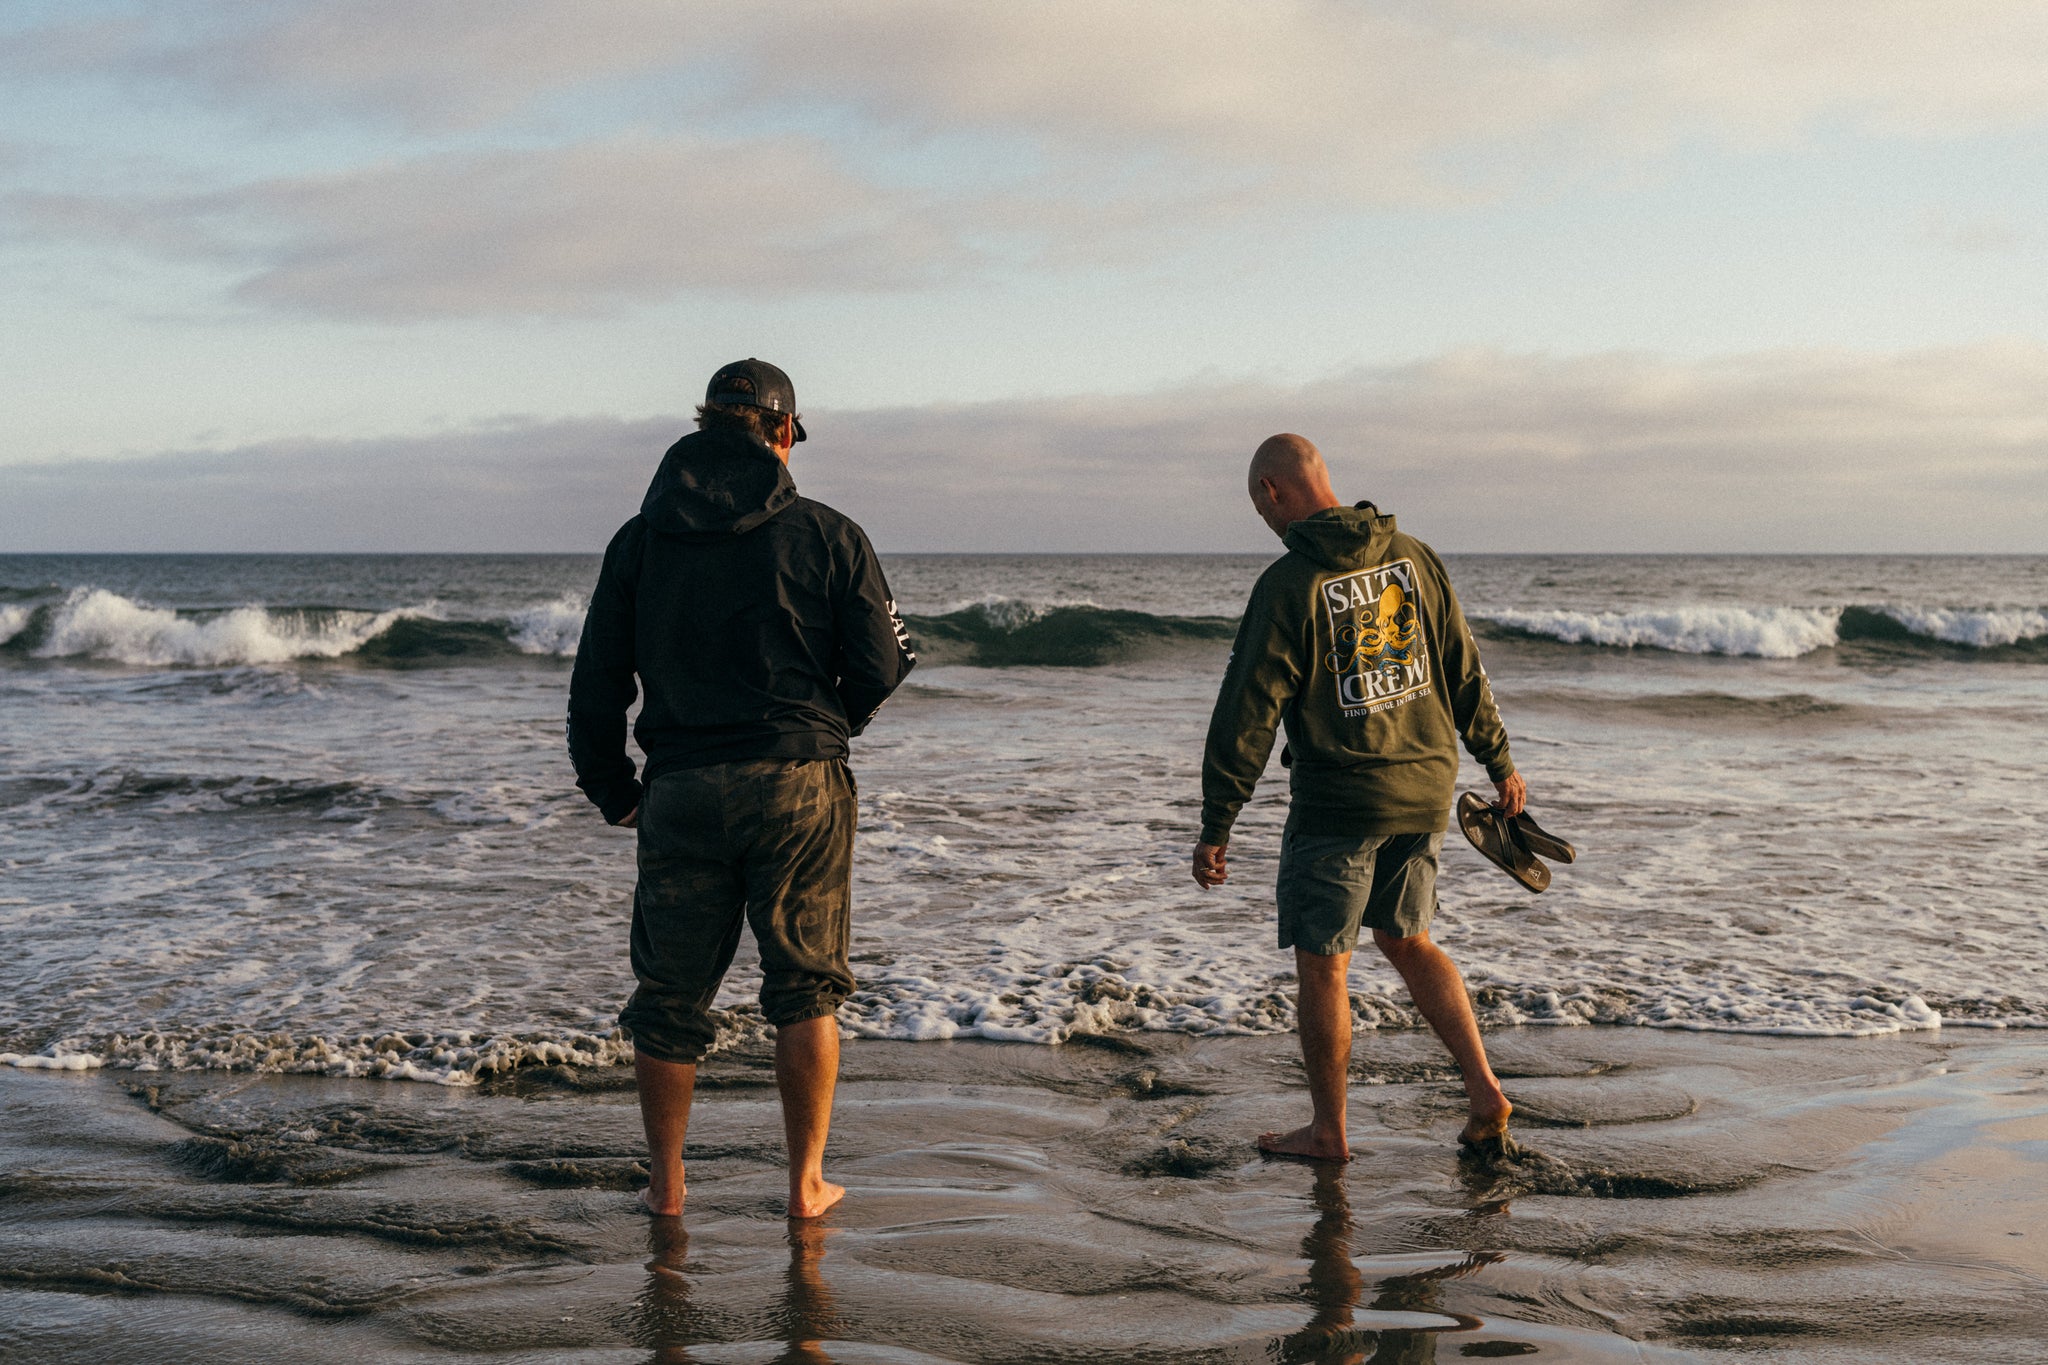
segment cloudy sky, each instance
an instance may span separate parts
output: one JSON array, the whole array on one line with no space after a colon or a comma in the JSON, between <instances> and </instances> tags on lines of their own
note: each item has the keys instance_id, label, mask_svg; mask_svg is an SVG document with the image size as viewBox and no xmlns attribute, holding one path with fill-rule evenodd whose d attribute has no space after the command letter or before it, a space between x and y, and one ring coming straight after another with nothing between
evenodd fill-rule
<instances>
[{"instance_id":1,"label":"cloudy sky","mask_svg":"<svg viewBox=\"0 0 2048 1365\"><path fill-rule=\"evenodd\" d=\"M1242 462L1263 435L1292 428L1323 445L1346 497L1371 497L1446 550L2048 550L2048 7L2035 0L865 0L860 5L388 0L156 5L14 0L0 18L0 549L596 549L624 517L718 363L760 354L792 372L813 439L798 450L798 485L862 519L883 549L1238 550L1271 545L1242 499Z\"/></svg>"}]
</instances>

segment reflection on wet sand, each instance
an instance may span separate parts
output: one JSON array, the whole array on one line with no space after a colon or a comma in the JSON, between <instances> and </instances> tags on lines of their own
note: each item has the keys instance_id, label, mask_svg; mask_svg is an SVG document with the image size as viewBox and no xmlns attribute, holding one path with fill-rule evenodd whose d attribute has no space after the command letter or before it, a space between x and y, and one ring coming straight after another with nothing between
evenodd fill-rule
<instances>
[{"instance_id":1,"label":"reflection on wet sand","mask_svg":"<svg viewBox=\"0 0 2048 1365\"><path fill-rule=\"evenodd\" d=\"M700 1358L691 1354L690 1345L722 1340L711 1315L694 1302L692 1277L687 1266L689 1237L681 1218L654 1218L651 1226L648 1288L642 1300L644 1340L654 1347L653 1365L689 1365ZM842 1334L832 1294L820 1270L830 1230L812 1221L792 1222L786 1228L790 1255L782 1298L771 1318L772 1334L786 1342L786 1350L773 1358L777 1365L832 1365L823 1343Z\"/></svg>"},{"instance_id":2,"label":"reflection on wet sand","mask_svg":"<svg viewBox=\"0 0 2048 1365\"><path fill-rule=\"evenodd\" d=\"M46 1075L0 1070L0 1360L152 1365L162 1359L362 1365L475 1360L936 1365L1000 1362L1442 1361L1503 1358L1639 1365L1741 1352L1814 1365L1903 1365L1968 1352L1988 1362L2038 1359L2048 1265L2048 1039L1724 1040L1614 1029L1496 1036L1492 1051L1547 1122L1540 1152L1506 1163L1454 1162L1447 1148L1463 1110L1426 1035L1376 1035L1368 1160L1336 1172L1256 1159L1245 1139L1294 1106L1292 1037L1150 1038L1063 1048L862 1042L845 1083L852 1110L834 1155L857 1195L822 1228L783 1221L782 1121L763 1046L722 1061L729 1084L706 1099L687 1222L653 1223L631 1206L644 1135L632 1092L565 1069L464 1091L376 1082L200 1073Z\"/></svg>"},{"instance_id":3,"label":"reflection on wet sand","mask_svg":"<svg viewBox=\"0 0 2048 1365\"><path fill-rule=\"evenodd\" d=\"M1470 1315L1445 1311L1440 1302L1441 1285L1503 1259L1498 1252L1467 1253L1450 1263L1381 1278L1360 1322L1367 1281L1354 1259L1354 1223L1342 1166L1319 1163L1310 1197L1319 1217L1301 1244L1309 1275L1301 1291L1314 1310L1308 1325L1280 1342L1277 1358L1292 1365L1424 1365L1437 1359L1437 1338L1442 1333L1480 1329L1485 1323ZM1399 1318L1420 1318L1434 1321L1402 1322Z\"/></svg>"}]
</instances>

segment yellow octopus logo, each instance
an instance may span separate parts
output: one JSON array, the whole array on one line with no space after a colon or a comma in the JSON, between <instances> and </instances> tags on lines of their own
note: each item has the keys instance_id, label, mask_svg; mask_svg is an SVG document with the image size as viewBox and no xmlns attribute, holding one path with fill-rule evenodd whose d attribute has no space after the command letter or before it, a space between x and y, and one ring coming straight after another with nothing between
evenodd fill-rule
<instances>
[{"instance_id":1,"label":"yellow octopus logo","mask_svg":"<svg viewBox=\"0 0 2048 1365\"><path fill-rule=\"evenodd\" d=\"M1368 671L1393 672L1414 658L1419 630L1419 613L1398 584L1388 584L1370 611L1361 610L1353 620L1336 627L1336 647L1325 657L1325 666L1339 675Z\"/></svg>"}]
</instances>

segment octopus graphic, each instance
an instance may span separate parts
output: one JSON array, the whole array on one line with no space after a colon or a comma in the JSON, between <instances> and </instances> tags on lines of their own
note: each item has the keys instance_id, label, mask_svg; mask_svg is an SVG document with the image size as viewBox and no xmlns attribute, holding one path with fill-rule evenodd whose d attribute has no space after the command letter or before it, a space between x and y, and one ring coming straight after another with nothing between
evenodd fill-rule
<instances>
[{"instance_id":1,"label":"octopus graphic","mask_svg":"<svg viewBox=\"0 0 2048 1365\"><path fill-rule=\"evenodd\" d=\"M1337 626L1335 647L1325 658L1326 667L1340 675L1369 671L1394 672L1414 659L1419 635L1419 612L1398 584L1388 584L1370 611L1359 611L1354 620Z\"/></svg>"}]
</instances>

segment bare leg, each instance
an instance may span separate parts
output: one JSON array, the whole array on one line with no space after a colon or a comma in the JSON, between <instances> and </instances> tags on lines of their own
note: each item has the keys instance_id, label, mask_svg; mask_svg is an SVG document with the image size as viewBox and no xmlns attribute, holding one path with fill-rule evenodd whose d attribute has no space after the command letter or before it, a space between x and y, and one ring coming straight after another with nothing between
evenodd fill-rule
<instances>
[{"instance_id":1,"label":"bare leg","mask_svg":"<svg viewBox=\"0 0 2048 1365\"><path fill-rule=\"evenodd\" d=\"M789 1217L812 1218L824 1213L844 1196L844 1187L823 1180L822 1160L829 1127L839 1059L839 1039L836 1017L827 1015L779 1027L777 1034L775 1061L777 1080L782 1102L789 1161Z\"/></svg>"},{"instance_id":2,"label":"bare leg","mask_svg":"<svg viewBox=\"0 0 2048 1365\"><path fill-rule=\"evenodd\" d=\"M1258 1148L1272 1154L1335 1160L1350 1160L1346 1131L1346 1086L1352 1039L1352 1022L1347 980L1350 953L1325 956L1297 949L1298 1027L1312 1103L1312 1123L1290 1132L1269 1132L1258 1137Z\"/></svg>"},{"instance_id":3,"label":"bare leg","mask_svg":"<svg viewBox=\"0 0 2048 1365\"><path fill-rule=\"evenodd\" d=\"M650 1153L649 1166L650 1184L640 1197L647 1211L658 1216L680 1215L686 1190L682 1156L696 1079L696 1065L661 1061L643 1052L635 1052L635 1073L642 1116Z\"/></svg>"},{"instance_id":4,"label":"bare leg","mask_svg":"<svg viewBox=\"0 0 2048 1365\"><path fill-rule=\"evenodd\" d=\"M1490 1067L1462 977L1448 955L1423 933L1400 939L1375 930L1374 942L1402 977L1417 1008L1448 1049L1462 1074L1471 1114L1460 1140L1471 1144L1504 1139L1512 1107Z\"/></svg>"}]
</instances>

